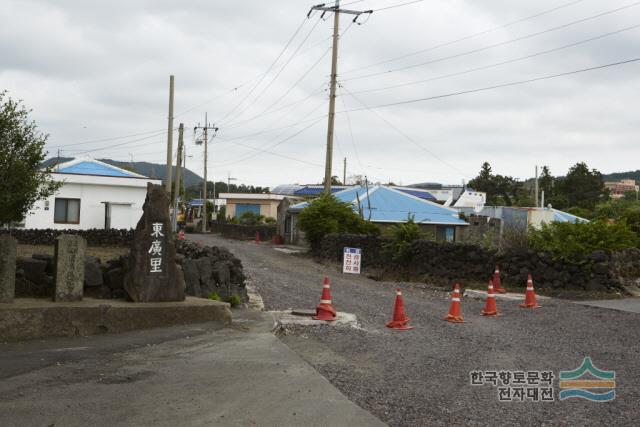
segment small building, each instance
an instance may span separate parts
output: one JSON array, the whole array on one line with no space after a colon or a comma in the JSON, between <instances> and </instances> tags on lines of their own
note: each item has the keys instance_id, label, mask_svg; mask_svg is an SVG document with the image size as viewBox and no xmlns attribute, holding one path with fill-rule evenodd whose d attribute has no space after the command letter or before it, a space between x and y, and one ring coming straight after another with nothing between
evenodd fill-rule
<instances>
[{"instance_id":1,"label":"small building","mask_svg":"<svg viewBox=\"0 0 640 427\"><path fill-rule=\"evenodd\" d=\"M464 220L460 219L458 211L452 208L446 207L426 199L392 187L376 185L370 187L358 186L334 193L335 198L352 205L354 211L360 213L364 219L377 224L383 227L406 222L411 218L427 232L431 234L439 241L456 241L459 229L468 225ZM297 216L310 202L304 202L291 206L288 210L285 220L285 242L296 244L304 239L297 227Z\"/></svg>"},{"instance_id":2,"label":"small building","mask_svg":"<svg viewBox=\"0 0 640 427\"><path fill-rule=\"evenodd\" d=\"M244 212L251 212L257 215L261 215L267 218L272 218L276 219L278 215L278 208L281 202L286 198L293 199L285 195L273 194L261 194L239 193L222 193L218 195L222 199L226 199L226 214L227 218L239 218ZM292 198L299 201L303 198Z\"/></svg>"},{"instance_id":3,"label":"small building","mask_svg":"<svg viewBox=\"0 0 640 427\"><path fill-rule=\"evenodd\" d=\"M636 181L632 179L624 179L614 182L604 182L605 187L609 190L611 198L623 198L626 193L633 192L638 193L640 186L636 185Z\"/></svg>"},{"instance_id":4,"label":"small building","mask_svg":"<svg viewBox=\"0 0 640 427\"><path fill-rule=\"evenodd\" d=\"M543 223L560 222L589 222L588 220L550 207L517 207L495 206L486 206L479 208L458 208L458 210L467 216L475 218L471 223L472 227L480 225L484 222L482 218L488 223L490 218L499 220L500 236L503 233L505 228L526 230L530 227L539 228Z\"/></svg>"},{"instance_id":5,"label":"small building","mask_svg":"<svg viewBox=\"0 0 640 427\"><path fill-rule=\"evenodd\" d=\"M51 175L54 180L63 183L56 194L35 203L24 219L24 228L31 229L126 229L135 228L142 214L142 209L146 196L148 183L161 184L160 180L151 179L142 175L87 157L80 157L56 166Z\"/></svg>"}]
</instances>

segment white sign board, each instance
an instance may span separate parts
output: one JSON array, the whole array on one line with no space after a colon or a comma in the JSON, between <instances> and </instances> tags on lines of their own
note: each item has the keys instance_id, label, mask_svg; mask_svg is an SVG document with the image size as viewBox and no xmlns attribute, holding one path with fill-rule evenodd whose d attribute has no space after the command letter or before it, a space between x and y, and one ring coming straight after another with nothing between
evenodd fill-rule
<instances>
[{"instance_id":1,"label":"white sign board","mask_svg":"<svg viewBox=\"0 0 640 427\"><path fill-rule=\"evenodd\" d=\"M343 273L360 274L361 266L361 249L357 248L352 248L344 247L343 266Z\"/></svg>"}]
</instances>

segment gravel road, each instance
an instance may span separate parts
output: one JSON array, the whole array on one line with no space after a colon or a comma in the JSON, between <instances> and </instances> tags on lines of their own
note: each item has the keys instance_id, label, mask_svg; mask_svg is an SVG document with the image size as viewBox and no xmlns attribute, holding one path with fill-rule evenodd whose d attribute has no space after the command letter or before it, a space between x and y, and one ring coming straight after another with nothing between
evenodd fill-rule
<instances>
[{"instance_id":1,"label":"gravel road","mask_svg":"<svg viewBox=\"0 0 640 427\"><path fill-rule=\"evenodd\" d=\"M280 310L290 308L314 308L320 296L323 276L332 278L332 299L337 310L356 313L362 328L334 327L292 328L279 337L353 401L391 426L482 425L636 425L639 419L640 377L639 356L640 314L582 306L558 300L544 301L544 307L537 310L521 310L516 303L497 301L502 317L485 318L479 315L484 303L478 300L463 298L462 311L467 324L451 324L442 320L448 309L447 295L424 285L373 281L365 277L341 275L338 264L318 264L307 257L277 252L271 245L225 240L219 237L194 235L189 238L208 244L225 246L241 259L250 278L262 296L267 310ZM555 400L551 402L499 402L497 388L490 385L470 386L470 371L553 371ZM585 356L590 356L595 366L603 370L616 370L616 399L605 404L578 399L559 400L558 372L577 369ZM390 319L396 286L401 286L405 299L405 308L415 329L411 331L391 331L383 325Z\"/></svg>"}]
</instances>

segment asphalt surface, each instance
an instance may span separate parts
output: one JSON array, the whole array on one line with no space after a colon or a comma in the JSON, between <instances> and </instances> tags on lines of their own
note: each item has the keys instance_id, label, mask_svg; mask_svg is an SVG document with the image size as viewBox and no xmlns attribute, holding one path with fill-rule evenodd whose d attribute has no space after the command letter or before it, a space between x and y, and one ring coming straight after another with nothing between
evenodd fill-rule
<instances>
[{"instance_id":1,"label":"asphalt surface","mask_svg":"<svg viewBox=\"0 0 640 427\"><path fill-rule=\"evenodd\" d=\"M258 426L289 427L330 425L355 427L384 426L382 422L350 401L317 372L286 346L271 331L275 322L271 315L254 311L234 311L234 325L221 329L218 324L201 324L139 331L121 334L0 344L0 427L58 426Z\"/></svg>"},{"instance_id":2,"label":"asphalt surface","mask_svg":"<svg viewBox=\"0 0 640 427\"><path fill-rule=\"evenodd\" d=\"M283 331L280 338L335 385L351 400L392 426L473 425L636 425L640 418L639 399L640 369L638 365L640 345L640 318L638 314L576 304L559 300L544 301L541 309L524 311L514 302L498 301L501 317L484 318L479 314L485 302L464 297L461 308L467 324L453 324L443 321L449 305L446 293L425 285L403 283L377 282L362 276L342 275L338 265L317 263L309 258L275 251L271 245L225 240L217 236L195 236L189 237L210 244L225 246L241 259L250 278L262 296L267 310L283 310L289 308L312 309L318 303L324 275L332 278L332 299L337 310L357 314L361 329L337 327L298 327ZM553 371L556 378L553 382L555 400L551 402L499 402L497 388L490 385L470 386L470 372L477 371ZM579 399L559 400L558 372L573 370L580 366L585 356L590 356L596 368L616 372L616 400L604 404ZM410 331L389 330L384 325L390 319L395 296L394 290L399 284L405 296L405 309L416 329Z\"/></svg>"}]
</instances>

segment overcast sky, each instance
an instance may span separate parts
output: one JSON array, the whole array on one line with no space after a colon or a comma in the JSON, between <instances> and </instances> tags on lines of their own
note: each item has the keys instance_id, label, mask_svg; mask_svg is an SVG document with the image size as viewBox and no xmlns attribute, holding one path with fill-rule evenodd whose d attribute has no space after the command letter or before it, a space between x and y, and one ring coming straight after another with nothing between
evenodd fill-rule
<instances>
[{"instance_id":1,"label":"overcast sky","mask_svg":"<svg viewBox=\"0 0 640 427\"><path fill-rule=\"evenodd\" d=\"M522 178L533 176L534 165L549 165L554 174L563 174L578 160L605 173L638 169L640 62L509 87L391 106L381 106L563 73L640 57L640 28L629 28L640 24L640 4L630 0L562 0L514 1L430 0L379 11L351 26L351 16L342 15L339 55L334 175L342 176L342 158L348 158L348 175L363 174L373 181L459 183L476 175L483 161L489 161L495 172ZM193 128L205 115L221 129L210 144L209 179L237 178L240 183L272 186L288 183L314 183L323 180L326 141L332 16L305 15L317 1L165 0L0 0L0 89L9 90L9 96L23 100L42 131L49 134L49 155L79 156L165 163L169 74L175 74L175 127L184 122L189 168L202 175L202 147L194 145ZM346 0L344 8L358 10L378 9L403 3L409 0Z\"/></svg>"}]
</instances>

